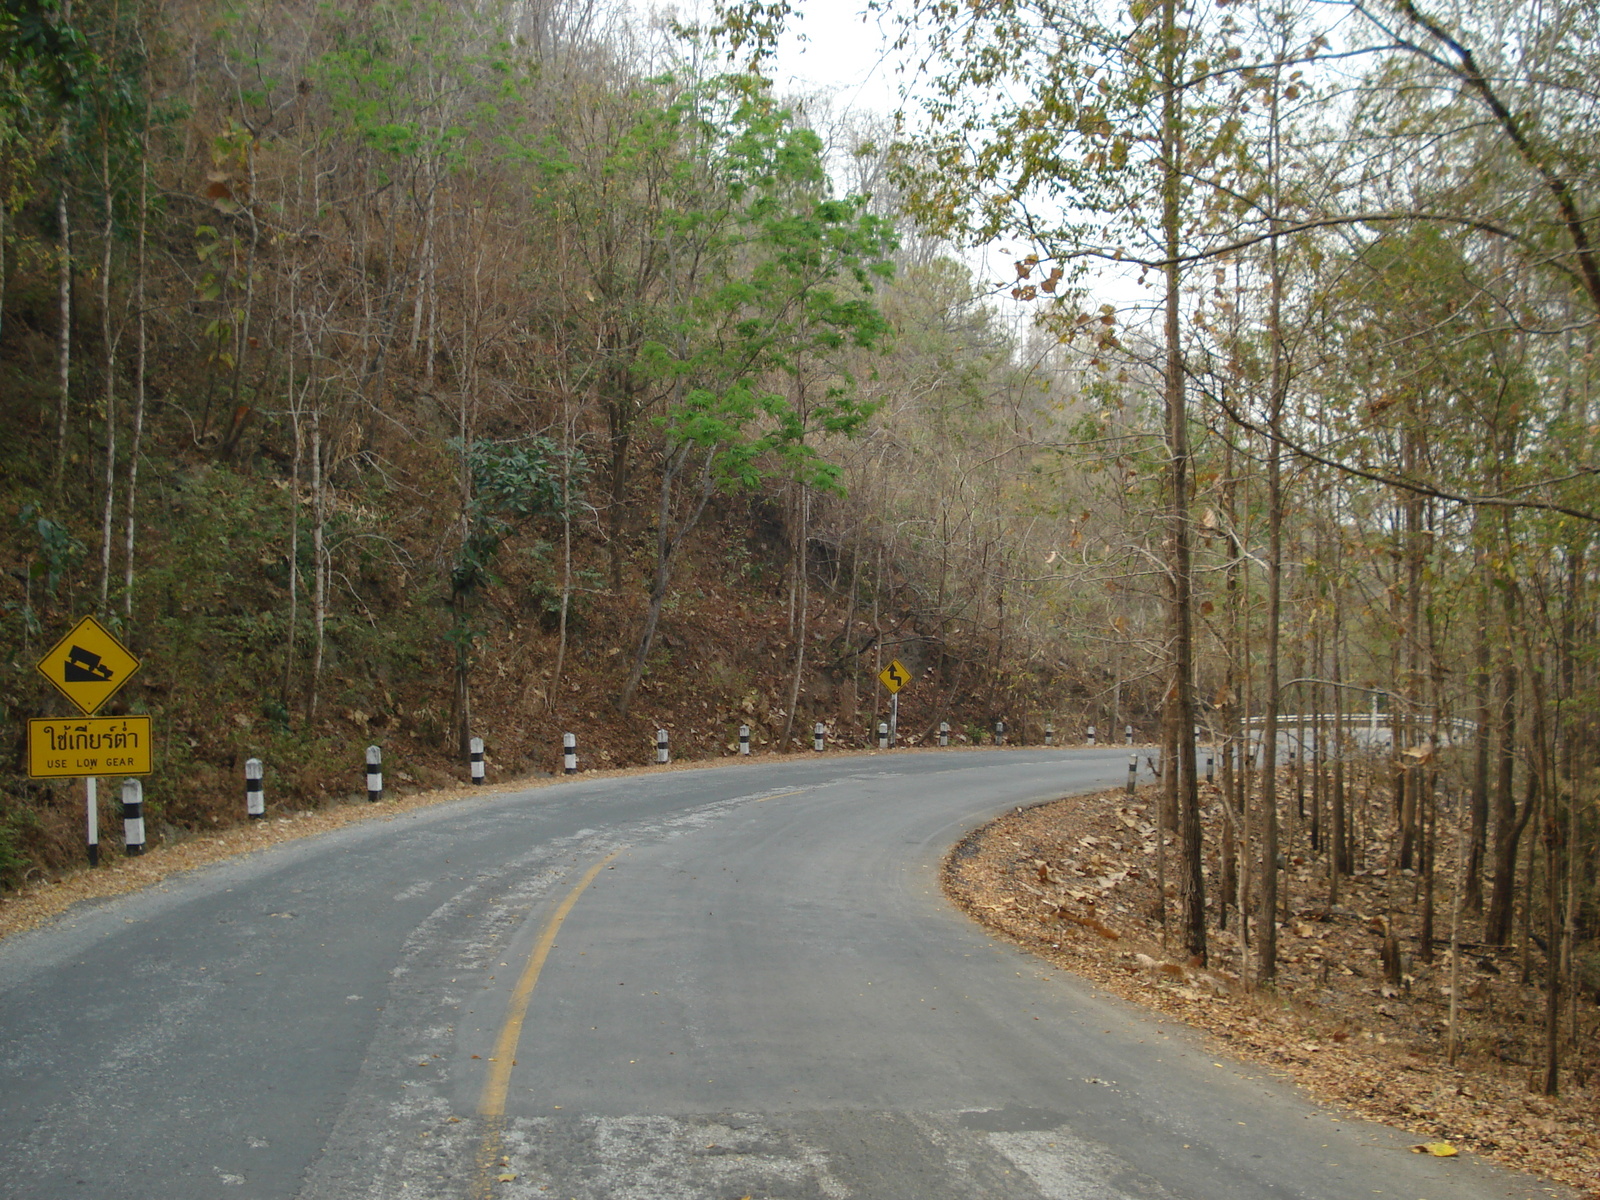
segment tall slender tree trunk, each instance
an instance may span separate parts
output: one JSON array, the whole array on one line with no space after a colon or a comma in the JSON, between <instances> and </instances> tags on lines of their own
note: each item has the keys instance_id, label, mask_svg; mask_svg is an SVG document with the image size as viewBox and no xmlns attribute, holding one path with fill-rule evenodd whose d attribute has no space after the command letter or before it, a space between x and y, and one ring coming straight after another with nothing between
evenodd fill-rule
<instances>
[{"instance_id":1,"label":"tall slender tree trunk","mask_svg":"<svg viewBox=\"0 0 1600 1200\"><path fill-rule=\"evenodd\" d=\"M1499 709L1497 725L1498 753L1492 812L1493 827L1491 849L1491 895L1484 919L1483 941L1493 944L1505 944L1510 940L1516 887L1516 855L1522 830L1529 816L1526 807L1519 815L1514 791L1516 752L1518 685L1517 668L1509 648L1503 651L1497 700ZM1509 641L1515 627L1516 601L1510 588L1503 591L1505 634Z\"/></svg>"},{"instance_id":2,"label":"tall slender tree trunk","mask_svg":"<svg viewBox=\"0 0 1600 1200\"><path fill-rule=\"evenodd\" d=\"M65 178L59 184L56 211L59 243L58 249L57 296L58 320L57 343L57 390L58 398L55 454L51 479L52 498L59 502L63 492L68 441L72 344L72 237ZM62 119L61 134L64 145L68 135L66 121Z\"/></svg>"},{"instance_id":3,"label":"tall slender tree trunk","mask_svg":"<svg viewBox=\"0 0 1600 1200\"><path fill-rule=\"evenodd\" d=\"M126 516L123 608L125 623L131 625L134 604L136 521L138 480L146 402L146 383L148 340L146 304L149 155L149 114L147 109L141 139L141 169L134 288L134 305L136 320L136 335L133 406L126 489Z\"/></svg>"},{"instance_id":4,"label":"tall slender tree trunk","mask_svg":"<svg viewBox=\"0 0 1600 1200\"><path fill-rule=\"evenodd\" d=\"M314 580L313 591L313 626L314 638L309 686L307 690L305 710L307 721L313 720L316 714L324 657L328 578L326 537L325 532L327 506L325 494L320 407L313 407L311 415L311 455L313 519L312 536Z\"/></svg>"},{"instance_id":5,"label":"tall slender tree trunk","mask_svg":"<svg viewBox=\"0 0 1600 1200\"><path fill-rule=\"evenodd\" d=\"M1490 605L1489 586L1486 579L1479 583L1476 599L1473 682L1476 726L1473 739L1473 765L1467 799L1469 814L1462 866L1462 903L1473 915L1483 911L1483 867L1489 812L1489 771L1493 718L1491 682L1491 653L1489 637ZM1485 573L1484 554L1481 547L1475 557L1475 568L1480 577Z\"/></svg>"},{"instance_id":6,"label":"tall slender tree trunk","mask_svg":"<svg viewBox=\"0 0 1600 1200\"><path fill-rule=\"evenodd\" d=\"M1333 702L1333 722L1331 774L1329 793L1329 844L1327 856L1329 876L1329 907L1339 905L1342 878L1350 869L1346 822L1345 753L1352 740L1346 735L1344 721L1346 706L1343 684L1343 607L1338 571L1334 576L1330 659Z\"/></svg>"},{"instance_id":7,"label":"tall slender tree trunk","mask_svg":"<svg viewBox=\"0 0 1600 1200\"><path fill-rule=\"evenodd\" d=\"M103 616L108 610L112 560L113 529L115 513L117 437L116 386L116 339L111 307L113 254L114 210L108 137L103 136L101 148L102 222L102 246L100 287L103 387L105 433L104 444L105 454L101 524L99 610Z\"/></svg>"},{"instance_id":8,"label":"tall slender tree trunk","mask_svg":"<svg viewBox=\"0 0 1600 1200\"><path fill-rule=\"evenodd\" d=\"M286 712L292 690L297 637L298 615L300 510L302 504L300 486L304 449L301 406L296 391L295 357L292 338L287 358L287 395L293 440L288 500L289 540L287 549L288 591L283 667L280 685L280 700ZM291 276L290 289L290 304L293 311L296 286Z\"/></svg>"},{"instance_id":9,"label":"tall slender tree trunk","mask_svg":"<svg viewBox=\"0 0 1600 1200\"><path fill-rule=\"evenodd\" d=\"M563 542L563 579L559 613L558 646L551 684L546 696L546 710L553 710L555 697L561 685L568 642L570 607L573 585L571 478L574 432L569 396L564 393L562 417L563 442L561 488L561 507Z\"/></svg>"},{"instance_id":10,"label":"tall slender tree trunk","mask_svg":"<svg viewBox=\"0 0 1600 1200\"><path fill-rule=\"evenodd\" d=\"M1286 369L1281 324L1283 282L1276 231L1279 223L1274 210L1269 223L1274 234L1268 241L1269 296L1268 332L1270 349L1267 452L1268 526L1265 694L1260 779L1261 835L1261 878L1257 909L1256 984L1270 984L1277 975L1277 915L1279 895L1279 817L1277 761L1281 693L1280 666L1281 647L1282 533L1284 509L1280 436L1286 387ZM1269 109L1270 132L1267 189L1274 207L1278 194L1278 91L1275 74Z\"/></svg>"},{"instance_id":11,"label":"tall slender tree trunk","mask_svg":"<svg viewBox=\"0 0 1600 1200\"><path fill-rule=\"evenodd\" d=\"M694 448L685 442L672 452L663 468L659 502L656 565L644 622L629 673L618 699L617 706L620 715L626 717L642 680L667 595L670 591L673 569L684 538L697 523L715 488L712 472L714 451L706 451L695 490L687 500L688 512L674 524L672 512L677 483L690 462Z\"/></svg>"},{"instance_id":12,"label":"tall slender tree trunk","mask_svg":"<svg viewBox=\"0 0 1600 1200\"><path fill-rule=\"evenodd\" d=\"M789 752L796 718L803 675L808 624L807 618L809 601L807 570L807 555L809 532L809 491L801 481L798 485L797 512L798 537L795 558L796 579L795 584L797 616L795 638L796 645L792 677L781 750Z\"/></svg>"},{"instance_id":13,"label":"tall slender tree trunk","mask_svg":"<svg viewBox=\"0 0 1600 1200\"><path fill-rule=\"evenodd\" d=\"M1176 756L1167 768L1175 772L1178 791L1180 862L1178 897L1185 952L1203 965L1207 956L1202 839L1194 742L1192 549L1189 503L1190 461L1184 367L1180 325L1180 264L1184 140L1180 74L1181 54L1177 24L1178 0L1163 0L1161 37L1163 193L1163 239L1165 255L1165 389L1169 460L1169 553L1172 653L1171 719L1176 731Z\"/></svg>"}]
</instances>

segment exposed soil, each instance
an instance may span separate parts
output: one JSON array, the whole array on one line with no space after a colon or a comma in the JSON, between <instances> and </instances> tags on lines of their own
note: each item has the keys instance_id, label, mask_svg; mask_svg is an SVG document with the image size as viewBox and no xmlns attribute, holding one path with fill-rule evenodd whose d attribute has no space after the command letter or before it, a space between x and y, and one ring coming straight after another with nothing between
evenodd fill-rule
<instances>
[{"instance_id":1,"label":"exposed soil","mask_svg":"<svg viewBox=\"0 0 1600 1200\"><path fill-rule=\"evenodd\" d=\"M1226 1052L1275 1069L1326 1102L1413 1132L1420 1147L1442 1143L1571 1186L1589 1200L1600 1198L1600 1058L1595 1051L1600 1015L1591 994L1563 1015L1561 1096L1539 1096L1529 1084L1541 1078L1544 993L1522 980L1522 956L1512 950L1476 947L1461 955L1458 1058L1454 1068L1446 1063L1450 979L1450 874L1438 873L1439 935L1448 940L1430 963L1408 953L1400 985L1387 983L1381 957L1384 912L1393 910L1404 929L1419 883L1379 865L1344 880L1340 905L1329 907L1323 868L1310 860L1285 872L1291 894L1288 919L1280 922L1279 975L1274 991L1241 987L1236 932L1210 932L1209 969L1199 970L1162 950L1154 795L1145 787L1132 799L1122 790L1069 798L1005 815L964 839L947 857L943 883L952 900L985 926L1028 950L1129 1000L1212 1033ZM1533 976L1543 977L1543 958L1532 950Z\"/></svg>"}]
</instances>

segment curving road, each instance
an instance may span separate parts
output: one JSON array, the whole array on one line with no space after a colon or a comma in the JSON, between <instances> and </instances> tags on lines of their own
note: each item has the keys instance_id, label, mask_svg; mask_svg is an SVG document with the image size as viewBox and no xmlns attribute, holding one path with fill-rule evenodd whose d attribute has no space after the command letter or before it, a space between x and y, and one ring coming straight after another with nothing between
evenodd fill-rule
<instances>
[{"instance_id":1,"label":"curving road","mask_svg":"<svg viewBox=\"0 0 1600 1200\"><path fill-rule=\"evenodd\" d=\"M988 937L941 898L938 860L966 830L1001 809L1125 779L1126 752L1114 748L828 756L563 784L437 806L232 861L0 943L0 1197L107 1200L438 1198L929 1200L1248 1200L1283 1197L1467 1200L1551 1195L1547 1187L1470 1160L1433 1160L1404 1152L1412 1138L1309 1106L1280 1084Z\"/></svg>"}]
</instances>

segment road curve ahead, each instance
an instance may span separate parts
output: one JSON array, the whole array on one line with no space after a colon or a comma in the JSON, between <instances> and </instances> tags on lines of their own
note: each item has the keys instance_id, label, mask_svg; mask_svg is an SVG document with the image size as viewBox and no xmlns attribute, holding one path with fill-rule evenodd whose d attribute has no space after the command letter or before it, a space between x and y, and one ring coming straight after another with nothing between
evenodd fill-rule
<instances>
[{"instance_id":1,"label":"road curve ahead","mask_svg":"<svg viewBox=\"0 0 1600 1200\"><path fill-rule=\"evenodd\" d=\"M1198 1039L1098 994L984 934L941 897L939 859L966 830L1000 810L1123 779L1125 752L1020 750L807 758L566 784L436 806L227 863L0 944L0 1197L106 1200L402 1200L764 1200L1249 1200L1284 1197L1462 1200L1550 1195L1545 1188L1471 1160L1434 1160L1406 1153L1408 1137L1310 1106L1256 1070L1207 1053Z\"/></svg>"}]
</instances>

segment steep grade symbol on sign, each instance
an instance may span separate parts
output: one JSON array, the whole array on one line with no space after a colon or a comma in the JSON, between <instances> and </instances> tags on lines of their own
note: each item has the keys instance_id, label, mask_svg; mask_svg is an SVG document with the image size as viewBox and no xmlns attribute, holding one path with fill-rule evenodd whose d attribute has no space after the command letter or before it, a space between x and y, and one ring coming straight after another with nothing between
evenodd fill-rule
<instances>
[{"instance_id":1,"label":"steep grade symbol on sign","mask_svg":"<svg viewBox=\"0 0 1600 1200\"><path fill-rule=\"evenodd\" d=\"M64 666L64 682L73 683L108 682L113 678L112 669L101 661L100 656L75 644L68 652Z\"/></svg>"},{"instance_id":2,"label":"steep grade symbol on sign","mask_svg":"<svg viewBox=\"0 0 1600 1200\"><path fill-rule=\"evenodd\" d=\"M37 670L85 716L91 716L116 694L138 670L140 663L112 633L91 616L85 616L38 661Z\"/></svg>"}]
</instances>

